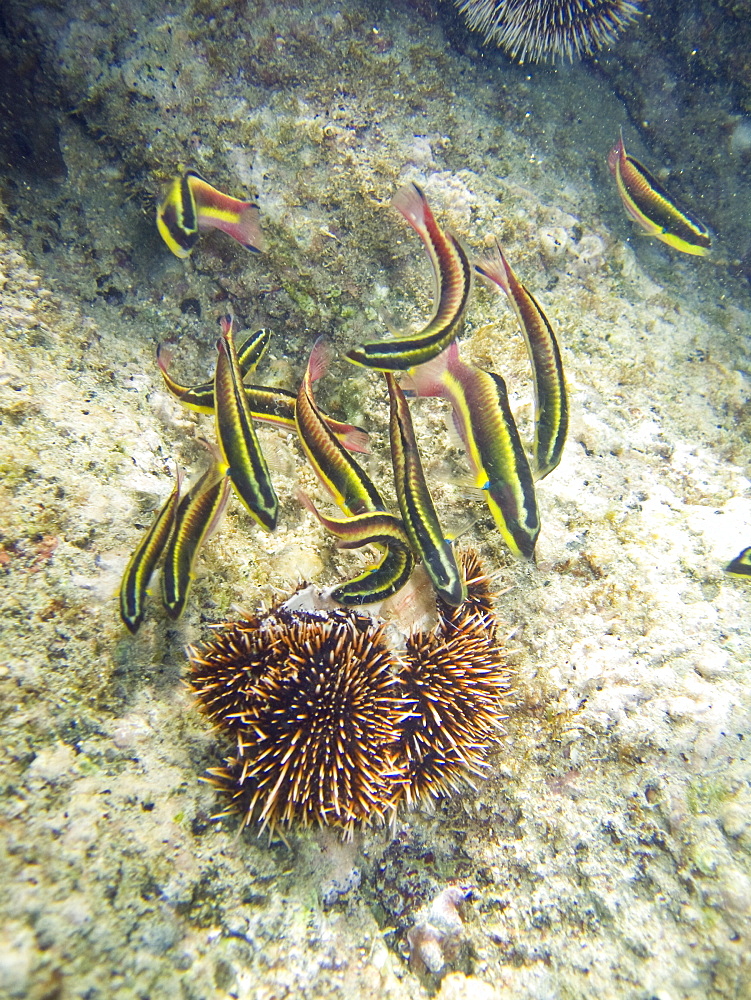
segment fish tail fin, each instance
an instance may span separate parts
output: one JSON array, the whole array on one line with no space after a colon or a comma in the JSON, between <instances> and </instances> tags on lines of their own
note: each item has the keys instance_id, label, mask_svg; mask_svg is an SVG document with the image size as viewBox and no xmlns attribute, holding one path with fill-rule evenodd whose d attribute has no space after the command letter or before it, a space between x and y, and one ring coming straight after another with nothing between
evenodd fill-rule
<instances>
[{"instance_id":1,"label":"fish tail fin","mask_svg":"<svg viewBox=\"0 0 751 1000\"><path fill-rule=\"evenodd\" d=\"M260 212L258 206L253 203L249 203L241 210L237 223L237 233L231 233L243 246L252 251L258 253L263 252L264 244L260 226Z\"/></svg>"},{"instance_id":2,"label":"fish tail fin","mask_svg":"<svg viewBox=\"0 0 751 1000\"><path fill-rule=\"evenodd\" d=\"M318 513L313 502L307 493L299 487L295 489L295 497L302 507L303 507L316 517L318 518Z\"/></svg>"},{"instance_id":3,"label":"fish tail fin","mask_svg":"<svg viewBox=\"0 0 751 1000\"><path fill-rule=\"evenodd\" d=\"M156 357L158 366L161 372L166 375L174 355L174 349L165 347L161 343L157 345Z\"/></svg>"},{"instance_id":4,"label":"fish tail fin","mask_svg":"<svg viewBox=\"0 0 751 1000\"><path fill-rule=\"evenodd\" d=\"M226 474L229 469L229 467L225 461L217 444L205 438L199 436L195 439L209 452L212 462L216 467L217 476Z\"/></svg>"},{"instance_id":5,"label":"fish tail fin","mask_svg":"<svg viewBox=\"0 0 751 1000\"><path fill-rule=\"evenodd\" d=\"M393 197L391 203L403 216L416 231L424 230L428 219L432 214L424 194L420 188L414 183L409 183L400 188Z\"/></svg>"},{"instance_id":6,"label":"fish tail fin","mask_svg":"<svg viewBox=\"0 0 751 1000\"><path fill-rule=\"evenodd\" d=\"M175 468L176 486L177 496L179 497L181 493L183 485L184 477L184 471L175 460Z\"/></svg>"},{"instance_id":7,"label":"fish tail fin","mask_svg":"<svg viewBox=\"0 0 751 1000\"><path fill-rule=\"evenodd\" d=\"M443 396L445 392L443 377L452 362L458 359L458 345L454 340L446 350L433 359L410 370L408 375L402 379L400 384L403 391L413 392L417 397L434 396Z\"/></svg>"},{"instance_id":8,"label":"fish tail fin","mask_svg":"<svg viewBox=\"0 0 751 1000\"><path fill-rule=\"evenodd\" d=\"M199 228L203 230L214 228L218 229L230 236L247 249L257 253L261 252L263 244L259 218L260 214L258 206L254 203L244 202L221 193L203 182L203 186L197 190Z\"/></svg>"},{"instance_id":9,"label":"fish tail fin","mask_svg":"<svg viewBox=\"0 0 751 1000\"><path fill-rule=\"evenodd\" d=\"M223 315L219 318L219 322L221 330L222 337L227 338L233 333L234 317L228 313Z\"/></svg>"},{"instance_id":10,"label":"fish tail fin","mask_svg":"<svg viewBox=\"0 0 751 1000\"><path fill-rule=\"evenodd\" d=\"M298 502L314 516L323 527L336 535L336 529L339 523L336 519L328 518L320 513L311 499L303 490L298 487L295 491L295 495ZM337 538L336 547L341 549L342 545L342 539Z\"/></svg>"},{"instance_id":11,"label":"fish tail fin","mask_svg":"<svg viewBox=\"0 0 751 1000\"><path fill-rule=\"evenodd\" d=\"M190 193L195 202L198 229L203 230L214 228L220 229L251 251L260 252L262 248L262 238L259 219L259 207L254 203L242 201L225 194L212 186L203 178L194 171L187 171L185 177Z\"/></svg>"},{"instance_id":12,"label":"fish tail fin","mask_svg":"<svg viewBox=\"0 0 751 1000\"><path fill-rule=\"evenodd\" d=\"M615 176L618 163L622 155L625 155L625 149L623 139L622 127L619 133L619 138L608 154L607 161L611 174Z\"/></svg>"},{"instance_id":13,"label":"fish tail fin","mask_svg":"<svg viewBox=\"0 0 751 1000\"><path fill-rule=\"evenodd\" d=\"M313 347L309 358L308 367L308 374L311 382L315 382L325 374L329 366L332 356L332 351L331 346L323 337L319 337L316 341Z\"/></svg>"},{"instance_id":14,"label":"fish tail fin","mask_svg":"<svg viewBox=\"0 0 751 1000\"><path fill-rule=\"evenodd\" d=\"M491 250L489 255L478 260L475 264L475 270L481 275L501 288L505 293L510 294L509 274L510 268L506 260L498 240L496 238L494 250Z\"/></svg>"},{"instance_id":15,"label":"fish tail fin","mask_svg":"<svg viewBox=\"0 0 751 1000\"><path fill-rule=\"evenodd\" d=\"M370 454L369 441L369 435L367 431L351 424L345 432L342 428L339 439L346 449L352 452L364 454Z\"/></svg>"}]
</instances>

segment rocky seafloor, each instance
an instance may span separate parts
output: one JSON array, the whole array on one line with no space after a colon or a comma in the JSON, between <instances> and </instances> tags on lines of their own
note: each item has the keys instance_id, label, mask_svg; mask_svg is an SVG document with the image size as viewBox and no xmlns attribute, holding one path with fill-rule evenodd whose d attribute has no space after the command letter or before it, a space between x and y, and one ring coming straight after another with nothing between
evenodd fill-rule
<instances>
[{"instance_id":1,"label":"rocky seafloor","mask_svg":"<svg viewBox=\"0 0 751 1000\"><path fill-rule=\"evenodd\" d=\"M724 575L723 566L751 541L751 296L742 265L748 243L749 159L733 132L740 118L729 86L693 81L691 113L729 143L718 150L711 197L689 168L702 136L688 131L667 180L717 231L715 260L683 256L640 234L624 215L604 159L622 124L630 150L658 171L654 149L643 145L607 72L618 48L600 65L518 68L462 30L445 4L142 3L125 9L81 1L62 5L10 3L3 15L4 167L0 181L0 544L0 780L0 998L115 998L439 997L446 1000L597 998L699 1000L751 995L751 583ZM212 819L223 803L198 777L229 749L197 711L186 687L184 645L207 637L208 624L275 601L304 578L323 585L348 577L359 557L339 551L294 497L298 482L323 500L292 436L262 428L281 502L280 528L267 536L234 504L202 557L188 608L178 624L167 621L155 600L135 639L119 623L116 594L125 561L172 484L174 461L194 473L206 460L198 439L212 427L167 396L154 359L157 342L175 344L174 372L200 381L214 368L217 315L233 310L242 329L271 328L275 337L260 372L267 383L296 388L315 337L331 337L339 357L317 391L328 408L372 430L371 473L389 495L387 403L381 380L340 360L345 349L383 333L385 317L415 330L430 310L431 279L419 240L388 205L396 188L410 179L423 186L438 218L478 254L496 234L518 274L542 302L562 344L573 418L563 462L537 489L543 523L535 567L514 562L485 512L462 488L463 460L437 399L412 402L416 427L442 523L478 549L497 578L515 689L505 737L478 786L342 843L335 831L293 829L271 844L232 818ZM268 251L254 258L219 233L205 236L187 262L172 257L153 226L153 198L181 164L194 166L225 191L258 196ZM522 431L531 429L531 385L523 343L506 302L477 286L461 340L463 356L505 375ZM452 932L443 967L432 972L414 958L415 929L444 919ZM468 894L460 909L429 907L450 886ZM622 41L629 55L660 13ZM637 106L658 100L651 74Z\"/></svg>"}]
</instances>

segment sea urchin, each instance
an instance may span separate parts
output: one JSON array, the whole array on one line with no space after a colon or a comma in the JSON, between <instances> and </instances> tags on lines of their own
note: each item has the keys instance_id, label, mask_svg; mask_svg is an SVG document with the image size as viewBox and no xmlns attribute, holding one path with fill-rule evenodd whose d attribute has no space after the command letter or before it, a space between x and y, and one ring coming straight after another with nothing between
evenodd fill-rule
<instances>
[{"instance_id":1,"label":"sea urchin","mask_svg":"<svg viewBox=\"0 0 751 1000\"><path fill-rule=\"evenodd\" d=\"M402 792L409 806L429 796L439 797L469 781L472 774L483 775L488 746L500 736L505 696L508 692L510 675L495 634L495 624L490 615L466 614L455 624L441 616L439 626L430 633L417 633L408 639L399 681L403 697L416 706L402 724L398 761L406 767L406 782Z\"/></svg>"},{"instance_id":2,"label":"sea urchin","mask_svg":"<svg viewBox=\"0 0 751 1000\"><path fill-rule=\"evenodd\" d=\"M581 58L613 43L619 32L640 14L640 0L455 0L457 7L465 16L470 28L484 33L486 43L493 42L508 53L511 58L523 62Z\"/></svg>"},{"instance_id":3,"label":"sea urchin","mask_svg":"<svg viewBox=\"0 0 751 1000\"><path fill-rule=\"evenodd\" d=\"M280 638L268 621L253 617L218 627L214 640L199 647L187 647L191 671L190 684L197 696L200 708L217 725L232 731L242 727L244 717L255 703L258 680L275 661Z\"/></svg>"},{"instance_id":4,"label":"sea urchin","mask_svg":"<svg viewBox=\"0 0 751 1000\"><path fill-rule=\"evenodd\" d=\"M487 751L499 733L509 678L497 632L492 587L477 554L470 550L461 554L461 566L469 597L459 609L437 601L438 624L430 631L411 634L398 654L386 643L385 625L351 609L309 610L303 592L262 615L219 625L210 641L189 650L190 683L205 714L236 741L236 751L207 779L232 799L228 811L243 813L243 826L254 820L271 830L294 822L338 826L350 837L355 826L391 815L402 800L409 806L423 799L445 794L484 770Z\"/></svg>"},{"instance_id":5,"label":"sea urchin","mask_svg":"<svg viewBox=\"0 0 751 1000\"><path fill-rule=\"evenodd\" d=\"M228 759L225 767L211 771L212 783L231 793L235 807L244 811L246 824L255 816L264 827L293 822L339 826L349 835L356 824L388 811L401 783L394 761L398 728L411 706L398 696L391 655L379 626L350 611L338 611L324 615L300 613L271 614L263 621L263 634L272 649L255 681L232 682L243 673L226 664L223 671L235 691L229 701L229 727L237 733L238 755ZM217 664L234 648L246 649L247 622L229 623L210 644L189 652L194 685L204 709L217 721L218 696L216 686L206 682L206 664Z\"/></svg>"}]
</instances>

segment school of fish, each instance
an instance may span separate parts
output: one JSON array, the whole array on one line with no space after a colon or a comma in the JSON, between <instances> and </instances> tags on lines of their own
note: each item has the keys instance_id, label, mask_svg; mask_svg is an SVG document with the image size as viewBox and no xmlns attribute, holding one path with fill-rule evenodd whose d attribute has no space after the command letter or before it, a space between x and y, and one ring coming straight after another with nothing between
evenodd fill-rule
<instances>
[{"instance_id":1,"label":"school of fish","mask_svg":"<svg viewBox=\"0 0 751 1000\"><path fill-rule=\"evenodd\" d=\"M407 396L439 396L448 402L471 469L473 486L483 495L500 534L515 557L532 561L541 525L534 486L560 464L568 429L569 407L560 348L553 329L538 301L517 277L497 241L489 256L472 263L460 242L440 227L420 187L410 182L396 193L391 203L419 236L431 262L435 285L434 314L418 332L360 345L345 354L351 363L384 373L390 406L389 441L399 514L389 511L382 494L353 455L368 452L368 432L324 413L315 402L314 383L326 374L331 348L321 339L314 345L298 392L246 383L267 350L271 333L261 329L236 346L232 317L222 316L214 381L192 386L179 384L169 373L170 355L158 348L157 360L166 388L183 406L214 417L217 446L210 445L210 467L184 495L179 469L174 488L129 560L120 589L120 617L133 634L143 622L151 577L163 556L162 601L169 617L178 618L185 607L198 552L222 517L232 491L262 530L273 531L278 519L278 498L254 427L257 421L296 431L301 448L317 477L344 516L324 516L302 491L298 497L344 550L372 545L379 558L354 578L330 588L327 596L343 606L372 605L394 595L408 582L417 560L423 564L436 592L449 606L460 607L468 592L451 543L442 529L424 472ZM474 272L510 302L526 345L534 388L534 438L528 455L515 422L503 378L461 359L457 340L471 293ZM221 193L194 171L186 170L172 182L157 209L157 227L168 248L180 259L192 253L201 232L215 227L254 252L262 251L258 206ZM708 229L677 203L639 162L626 154L622 135L607 158L626 212L650 235L687 254L707 255L711 243ZM746 549L728 570L746 575L749 562Z\"/></svg>"}]
</instances>

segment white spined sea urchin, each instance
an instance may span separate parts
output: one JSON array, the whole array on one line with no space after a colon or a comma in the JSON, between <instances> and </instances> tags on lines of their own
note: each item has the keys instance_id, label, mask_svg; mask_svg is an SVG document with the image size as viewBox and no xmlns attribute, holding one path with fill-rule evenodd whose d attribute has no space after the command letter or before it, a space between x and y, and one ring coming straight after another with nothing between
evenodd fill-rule
<instances>
[{"instance_id":1,"label":"white spined sea urchin","mask_svg":"<svg viewBox=\"0 0 751 1000\"><path fill-rule=\"evenodd\" d=\"M484 33L486 43L492 42L506 51L511 58L520 62L580 58L612 44L621 30L633 21L641 12L640 0L455 0L456 6L465 17L470 28Z\"/></svg>"}]
</instances>

